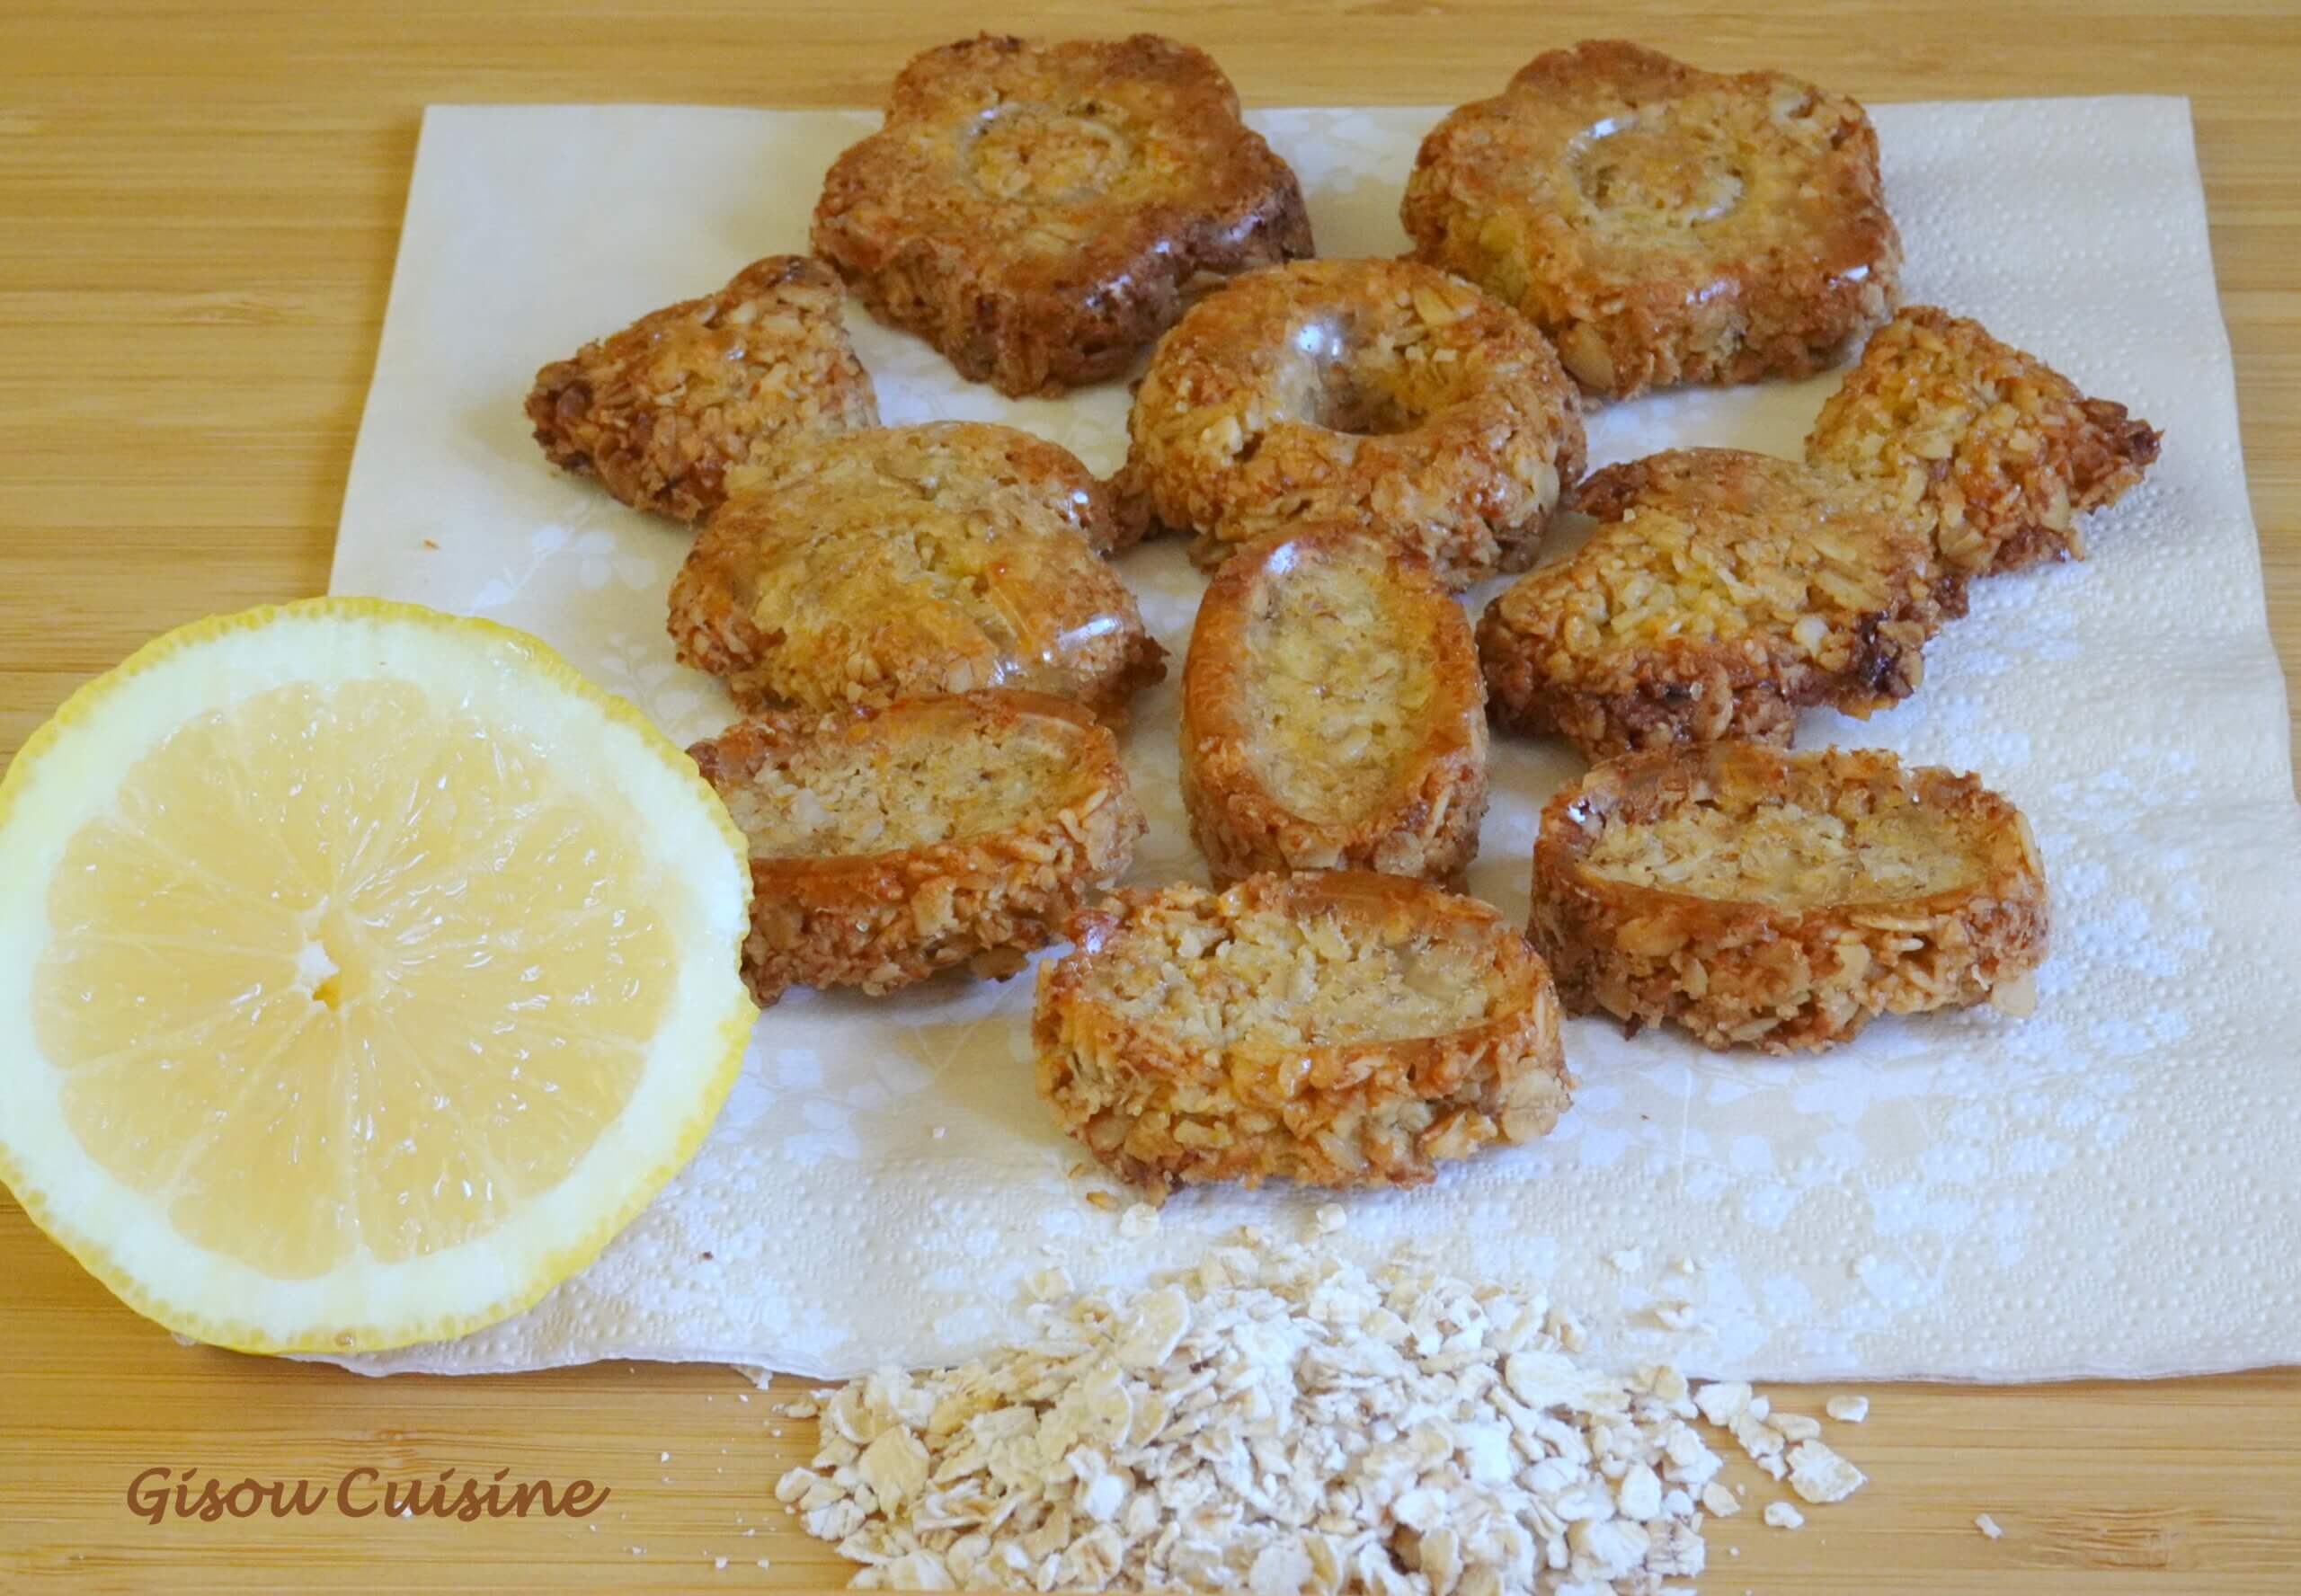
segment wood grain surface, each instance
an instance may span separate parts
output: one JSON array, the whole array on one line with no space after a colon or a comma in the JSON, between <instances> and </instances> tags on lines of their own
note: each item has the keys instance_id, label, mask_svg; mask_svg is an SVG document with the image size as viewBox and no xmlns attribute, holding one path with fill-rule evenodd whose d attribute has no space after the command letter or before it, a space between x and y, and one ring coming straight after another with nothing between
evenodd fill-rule
<instances>
[{"instance_id":1,"label":"wood grain surface","mask_svg":"<svg viewBox=\"0 0 2301 1596\"><path fill-rule=\"evenodd\" d=\"M2225 0L2187 10L2119 0L1749 8L1437 0L966 7L948 0L546 4L427 0L261 0L239 5L10 0L0 5L0 759L81 682L157 631L201 614L319 591L388 284L420 111L426 102L643 100L744 104L871 104L913 49L983 28L1080 35L1155 27L1213 49L1251 102L1443 102L1487 93L1535 50L1592 35L1631 36L1716 67L1782 66L1872 100L2130 92L2192 98L2273 616L2290 678L2301 656L2301 19L2292 0ZM773 1418L768 1397L724 1368L610 1365L517 1379L388 1380L182 1348L113 1302L0 1196L0 1589L171 1590L784 1589L842 1583L838 1559L794 1533L768 1490L810 1449L811 1425ZM2288 1371L2151 1385L1872 1388L1873 1415L1843 1441L1874 1483L1791 1534L1744 1517L1713 1525L1708 1592L2288 1593L2301 1590L2301 1374ZM591 1518L452 1522L339 1514L147 1524L129 1509L129 1482L146 1468L327 1485L362 1466L390 1478L590 1479L613 1494ZM1785 1405L1817 1412L1820 1390L1779 1394ZM1986 1511L2005 1529L1993 1542L1972 1524Z\"/></svg>"}]
</instances>

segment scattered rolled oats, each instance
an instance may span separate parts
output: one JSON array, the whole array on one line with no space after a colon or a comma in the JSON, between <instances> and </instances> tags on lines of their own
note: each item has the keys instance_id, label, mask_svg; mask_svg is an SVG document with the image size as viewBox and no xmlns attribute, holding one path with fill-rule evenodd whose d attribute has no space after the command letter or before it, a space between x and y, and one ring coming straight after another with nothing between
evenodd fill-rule
<instances>
[{"instance_id":1,"label":"scattered rolled oats","mask_svg":"<svg viewBox=\"0 0 2301 1596\"><path fill-rule=\"evenodd\" d=\"M1825 1410L1828 1417L1836 1421L1852 1423L1860 1423L1865 1422L1870 1407L1870 1399L1865 1396L1840 1396L1831 1397L1826 1404Z\"/></svg>"},{"instance_id":2,"label":"scattered rolled oats","mask_svg":"<svg viewBox=\"0 0 2301 1596\"><path fill-rule=\"evenodd\" d=\"M1676 1370L1649 1365L1625 1381L1575 1362L1580 1330L1544 1301L1448 1278L1411 1262L1368 1269L1250 1233L1138 1295L1070 1295L1026 1306L1029 1338L972 1363L916 1378L887 1370L842 1388L827 1405L822 1452L777 1485L807 1530L865 1565L854 1583L885 1588L1184 1589L1408 1596L1657 1596L1703 1569L1701 1512L1721 1496L1719 1459L1691 1426L1697 1403Z\"/></svg>"},{"instance_id":3,"label":"scattered rolled oats","mask_svg":"<svg viewBox=\"0 0 2301 1596\"><path fill-rule=\"evenodd\" d=\"M1766 1505L1762 1515L1764 1522L1771 1527L1793 1530L1801 1527L1805 1521L1803 1514L1791 1503L1785 1502L1775 1502Z\"/></svg>"}]
</instances>

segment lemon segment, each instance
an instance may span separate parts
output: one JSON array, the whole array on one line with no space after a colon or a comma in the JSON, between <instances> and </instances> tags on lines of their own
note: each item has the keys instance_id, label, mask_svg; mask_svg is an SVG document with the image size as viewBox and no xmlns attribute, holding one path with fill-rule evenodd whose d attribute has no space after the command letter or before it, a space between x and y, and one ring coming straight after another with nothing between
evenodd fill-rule
<instances>
[{"instance_id":1,"label":"lemon segment","mask_svg":"<svg viewBox=\"0 0 2301 1596\"><path fill-rule=\"evenodd\" d=\"M374 600L327 599L202 622L163 638L78 694L25 746L0 784L0 1175L41 1226L138 1310L196 1338L255 1351L374 1349L464 1332L516 1311L592 1257L692 1153L732 1080L753 1014L736 973L751 891L743 841L695 767L630 706L587 683L537 641L489 624Z\"/></svg>"}]
</instances>

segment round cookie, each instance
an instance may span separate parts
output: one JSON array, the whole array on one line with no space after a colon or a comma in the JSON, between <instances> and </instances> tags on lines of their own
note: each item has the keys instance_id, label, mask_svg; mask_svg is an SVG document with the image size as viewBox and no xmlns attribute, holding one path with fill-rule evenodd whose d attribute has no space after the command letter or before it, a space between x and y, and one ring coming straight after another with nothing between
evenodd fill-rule
<instances>
[{"instance_id":1,"label":"round cookie","mask_svg":"<svg viewBox=\"0 0 2301 1596\"><path fill-rule=\"evenodd\" d=\"M1901 246L1882 196L1875 132L1859 103L1775 72L1712 75L1630 43L1595 40L1535 58L1497 97L1458 108L1425 138L1400 209L1418 258L1459 272L1522 309L1555 341L1567 367L1590 393L1619 398L1668 383L1737 383L1815 373L1893 311L1897 297Z\"/></svg>"},{"instance_id":2,"label":"round cookie","mask_svg":"<svg viewBox=\"0 0 2301 1596\"><path fill-rule=\"evenodd\" d=\"M939 422L808 437L731 480L729 500L707 522L670 590L670 629L681 661L724 678L740 705L824 708L999 687L1043 692L1116 715L1135 689L1163 677L1162 651L1145 633L1134 599L1096 552L1097 498L1085 467L1060 447L1012 429L983 423Z\"/></svg>"},{"instance_id":3,"label":"round cookie","mask_svg":"<svg viewBox=\"0 0 2301 1596\"><path fill-rule=\"evenodd\" d=\"M1121 520L1195 532L1194 558L1212 565L1246 541L1309 520L1364 523L1425 561L1451 589L1497 572L1526 568L1563 488L1580 474L1586 447L1577 396L1548 342L1523 316L1456 277L1410 261L1317 259L1248 274L1200 300L1158 345L1130 412L1130 454L1118 481Z\"/></svg>"},{"instance_id":4,"label":"round cookie","mask_svg":"<svg viewBox=\"0 0 2301 1596\"><path fill-rule=\"evenodd\" d=\"M830 169L814 217L813 248L832 262L878 319L924 337L965 377L1017 397L1117 377L1181 312L1184 286L1201 274L1222 275L1310 253L1310 229L1295 175L1241 120L1235 89L1204 52L1153 34L1117 40L1044 43L988 35L926 51L897 77L882 130L845 151Z\"/></svg>"}]
</instances>

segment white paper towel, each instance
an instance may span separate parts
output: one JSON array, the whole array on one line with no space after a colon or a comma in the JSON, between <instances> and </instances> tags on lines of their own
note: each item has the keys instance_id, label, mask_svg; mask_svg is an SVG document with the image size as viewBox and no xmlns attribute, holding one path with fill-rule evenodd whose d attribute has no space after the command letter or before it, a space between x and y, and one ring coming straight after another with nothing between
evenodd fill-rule
<instances>
[{"instance_id":1,"label":"white paper towel","mask_svg":"<svg viewBox=\"0 0 2301 1596\"><path fill-rule=\"evenodd\" d=\"M1961 311L2167 430L2164 458L2144 487L2092 526L2091 563L1977 584L1971 614L1932 645L1923 691L1870 723L1809 715L1800 742L1869 743L1980 774L2029 811L2047 856L2057 923L2035 1017L2017 1023L1986 1010L1877 1023L1854 1045L1799 1063L1707 1053L1670 1034L1572 1022L1567 1049L1585 1084L1571 1114L1541 1145L1480 1157L1422 1191L1356 1196L1342 1246L1369 1253L1420 1236L1488 1278L1546 1281L1619 1360L1672 1352L1701 1371L1773 1378L2143 1376L2301 1359L2301 830L2185 105L2174 100L2096 100L1881 107L1877 115L1912 298ZM686 740L730 718L717 686L672 662L663 595L689 538L546 466L520 409L536 367L658 305L712 288L756 255L803 248L822 171L870 115L626 107L434 109L426 120L377 371L348 492L332 586L484 614L536 631ZM1186 1193L1149 1240L1123 1240L1030 1087L1027 976L999 986L941 980L888 999L795 994L761 1019L743 1076L699 1157L596 1264L517 1319L460 1341L344 1361L367 1371L511 1370L611 1357L735 1361L819 1376L959 1357L1008 1328L1020 1277L1058 1261L1079 1281L1131 1280L1246 1219L1292 1228L1314 1198L1286 1191ZM1395 253L1397 194L1433 110L1279 110L1252 118L1303 178L1322 253ZM855 332L890 423L938 415L1005 420L1059 439L1104 471L1123 456L1124 385L1053 401L1007 402L857 312ZM1794 452L1828 381L1651 397L1593 417L1594 463L1695 442ZM1552 743L1500 739L1474 892L1522 917L1538 806L1578 762ZM1172 680L1142 705L1125 750L1152 824L1133 880L1200 874L1179 814ZM1177 665L1202 582L1169 542L1118 562ZM1701 1327L1688 1338L1656 1328L1653 1307L1684 1299Z\"/></svg>"}]
</instances>

